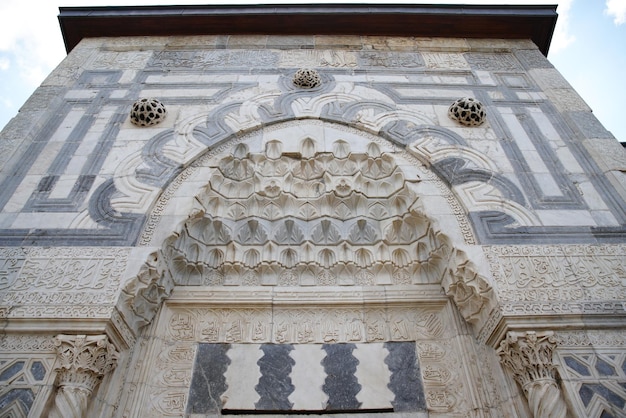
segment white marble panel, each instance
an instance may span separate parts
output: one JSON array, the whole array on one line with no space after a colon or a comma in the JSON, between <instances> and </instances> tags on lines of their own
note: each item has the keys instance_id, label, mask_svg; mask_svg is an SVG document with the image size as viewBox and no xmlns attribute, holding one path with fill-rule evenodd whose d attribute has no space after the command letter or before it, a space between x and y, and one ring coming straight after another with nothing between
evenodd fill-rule
<instances>
[{"instance_id":1,"label":"white marble panel","mask_svg":"<svg viewBox=\"0 0 626 418\"><path fill-rule=\"evenodd\" d=\"M326 354L319 343L309 345L294 345L294 350L290 353L290 357L296 362L290 375L291 381L295 388L293 393L289 397L289 401L293 403L292 409L297 410L317 410L324 409L329 397L323 392L322 387L325 381L326 375L321 363Z\"/></svg>"},{"instance_id":2,"label":"white marble panel","mask_svg":"<svg viewBox=\"0 0 626 418\"><path fill-rule=\"evenodd\" d=\"M588 206L592 210L609 210L601 196L590 181L586 181L584 182L579 182L577 185L584 199Z\"/></svg>"},{"instance_id":3,"label":"white marble panel","mask_svg":"<svg viewBox=\"0 0 626 418\"><path fill-rule=\"evenodd\" d=\"M263 352L258 344L233 344L227 354L231 361L225 375L228 388L222 396L222 405L224 409L255 410L255 404L260 398L259 394L255 391L255 386L261 376L257 362L263 356Z\"/></svg>"},{"instance_id":4,"label":"white marble panel","mask_svg":"<svg viewBox=\"0 0 626 418\"><path fill-rule=\"evenodd\" d=\"M85 90L83 89L79 90L71 90L65 94L65 99L72 100L88 99L89 100L93 99L98 95L99 91L99 90L95 89L91 90Z\"/></svg>"},{"instance_id":5,"label":"white marble panel","mask_svg":"<svg viewBox=\"0 0 626 418\"><path fill-rule=\"evenodd\" d=\"M550 173L534 173L533 176L537 182L539 186L544 193L549 196L559 196L563 195L562 191Z\"/></svg>"},{"instance_id":6,"label":"white marble panel","mask_svg":"<svg viewBox=\"0 0 626 418\"><path fill-rule=\"evenodd\" d=\"M49 198L54 199L60 199L67 198L72 190L75 184L78 179L78 175L61 175L56 182L55 185L50 192Z\"/></svg>"},{"instance_id":7,"label":"white marble panel","mask_svg":"<svg viewBox=\"0 0 626 418\"><path fill-rule=\"evenodd\" d=\"M217 93L220 89L209 89L211 88L203 89L177 89L145 89L141 91L140 95L143 97L156 97L160 98L181 97L186 97L193 98L191 97L203 98L210 97Z\"/></svg>"},{"instance_id":8,"label":"white marble panel","mask_svg":"<svg viewBox=\"0 0 626 418\"><path fill-rule=\"evenodd\" d=\"M507 126L513 138L518 146L522 151L529 150L536 150L534 145L528 136L526 132L519 122L517 118L510 108L498 108L502 118Z\"/></svg>"},{"instance_id":9,"label":"white marble panel","mask_svg":"<svg viewBox=\"0 0 626 418\"><path fill-rule=\"evenodd\" d=\"M355 374L361 387L361 391L357 394L357 398L361 403L361 409L381 409L392 408L391 400L396 396L388 389L387 385L390 381L390 372L383 360L389 354L388 350L384 348L383 344L372 344L359 344L352 354L360 361Z\"/></svg>"},{"instance_id":10,"label":"white marble panel","mask_svg":"<svg viewBox=\"0 0 626 418\"><path fill-rule=\"evenodd\" d=\"M76 213L71 213L55 212L53 213L21 213L17 215L15 220L11 226L14 228L37 229L54 229L59 228L64 229L68 229L77 215Z\"/></svg>"},{"instance_id":11,"label":"white marble panel","mask_svg":"<svg viewBox=\"0 0 626 418\"><path fill-rule=\"evenodd\" d=\"M546 226L596 226L596 223L588 211L576 210L552 210L548 211L540 210L535 213L540 219L542 224Z\"/></svg>"},{"instance_id":12,"label":"white marble panel","mask_svg":"<svg viewBox=\"0 0 626 418\"><path fill-rule=\"evenodd\" d=\"M429 89L424 89L404 87L400 87L395 89L399 94L406 98L412 97L419 98L429 98L433 97L442 98L449 98L455 100L461 97L473 97L473 92L469 90L457 90Z\"/></svg>"},{"instance_id":13,"label":"white marble panel","mask_svg":"<svg viewBox=\"0 0 626 418\"><path fill-rule=\"evenodd\" d=\"M3 209L3 212L19 212L24 206L34 191L37 187L41 179L40 176L33 175L29 175L24 178Z\"/></svg>"},{"instance_id":14,"label":"white marble panel","mask_svg":"<svg viewBox=\"0 0 626 418\"><path fill-rule=\"evenodd\" d=\"M237 81L238 76L234 74L221 74L217 75L211 74L204 75L200 74L168 74L166 75L151 75L147 77L146 82L148 84L199 84L220 82L221 83L232 83Z\"/></svg>"},{"instance_id":15,"label":"white marble panel","mask_svg":"<svg viewBox=\"0 0 626 418\"><path fill-rule=\"evenodd\" d=\"M478 70L474 72L477 77L482 85L489 85L494 86L498 84L492 79L490 71L480 71Z\"/></svg>"},{"instance_id":16,"label":"white marble panel","mask_svg":"<svg viewBox=\"0 0 626 418\"><path fill-rule=\"evenodd\" d=\"M58 141L65 142L68 137L85 113L85 109L76 108L72 108L68 113L55 132L50 139L51 142Z\"/></svg>"}]
</instances>

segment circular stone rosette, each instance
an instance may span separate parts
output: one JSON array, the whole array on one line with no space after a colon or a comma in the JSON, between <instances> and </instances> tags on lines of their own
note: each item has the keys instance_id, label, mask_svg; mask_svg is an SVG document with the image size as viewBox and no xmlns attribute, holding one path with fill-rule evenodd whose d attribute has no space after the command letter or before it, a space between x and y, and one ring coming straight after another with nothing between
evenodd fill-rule
<instances>
[{"instance_id":1,"label":"circular stone rosette","mask_svg":"<svg viewBox=\"0 0 626 418\"><path fill-rule=\"evenodd\" d=\"M314 69L302 68L295 73L292 80L293 84L297 87L304 89L311 89L320 86L322 82L320 74Z\"/></svg>"},{"instance_id":2,"label":"circular stone rosette","mask_svg":"<svg viewBox=\"0 0 626 418\"><path fill-rule=\"evenodd\" d=\"M466 126L477 126L482 124L486 118L486 113L481 102L473 98L465 97L457 100L449 107L448 116L452 119Z\"/></svg>"},{"instance_id":3,"label":"circular stone rosette","mask_svg":"<svg viewBox=\"0 0 626 418\"><path fill-rule=\"evenodd\" d=\"M159 100L152 98L143 98L136 101L133 105L130 114L130 119L133 124L140 126L149 126L158 124L165 118L167 111L164 105Z\"/></svg>"}]
</instances>

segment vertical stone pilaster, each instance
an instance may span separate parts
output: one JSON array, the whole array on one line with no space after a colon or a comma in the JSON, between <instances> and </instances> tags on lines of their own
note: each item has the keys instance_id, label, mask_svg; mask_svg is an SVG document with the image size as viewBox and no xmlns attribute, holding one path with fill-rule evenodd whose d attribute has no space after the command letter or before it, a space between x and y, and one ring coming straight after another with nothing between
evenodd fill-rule
<instances>
[{"instance_id":1,"label":"vertical stone pilaster","mask_svg":"<svg viewBox=\"0 0 626 418\"><path fill-rule=\"evenodd\" d=\"M85 416L93 392L104 376L115 368L118 357L118 353L114 346L109 341L106 335L89 336L83 335L66 335L60 334L55 339L57 355L57 362L55 368L57 372L57 392L48 418L81 418Z\"/></svg>"},{"instance_id":2,"label":"vertical stone pilaster","mask_svg":"<svg viewBox=\"0 0 626 418\"><path fill-rule=\"evenodd\" d=\"M522 387L535 418L565 418L567 414L567 408L560 389L556 381L556 370L552 360L553 351L556 345L556 340L552 332L541 332L528 331L524 332L508 332L506 338L500 344L498 351L501 363L512 373L515 379Z\"/></svg>"}]
</instances>

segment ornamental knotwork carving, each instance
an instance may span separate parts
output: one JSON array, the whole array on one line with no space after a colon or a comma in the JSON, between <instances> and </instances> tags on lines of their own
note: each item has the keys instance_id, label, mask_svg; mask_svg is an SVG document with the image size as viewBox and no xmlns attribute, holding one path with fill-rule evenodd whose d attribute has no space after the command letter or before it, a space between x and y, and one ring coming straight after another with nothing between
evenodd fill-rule
<instances>
[{"instance_id":1,"label":"ornamental knotwork carving","mask_svg":"<svg viewBox=\"0 0 626 418\"><path fill-rule=\"evenodd\" d=\"M321 78L319 74L315 69L307 68L302 68L295 73L292 79L293 84L299 88L308 89L314 88L320 86L322 82Z\"/></svg>"},{"instance_id":2,"label":"ornamental knotwork carving","mask_svg":"<svg viewBox=\"0 0 626 418\"><path fill-rule=\"evenodd\" d=\"M133 105L130 114L130 119L132 123L138 126L149 126L158 124L165 118L167 111L164 105L159 100L152 98L143 98L136 101Z\"/></svg>"},{"instance_id":3,"label":"ornamental knotwork carving","mask_svg":"<svg viewBox=\"0 0 626 418\"><path fill-rule=\"evenodd\" d=\"M556 379L557 372L552 360L553 352L556 346L557 340L552 331L538 332L531 331L523 332L514 332L510 331L500 345L498 352L501 362L510 372L523 389L535 418L565 418L567 414L566 405Z\"/></svg>"},{"instance_id":4,"label":"ornamental knotwork carving","mask_svg":"<svg viewBox=\"0 0 626 418\"><path fill-rule=\"evenodd\" d=\"M57 358L56 367L58 388L49 417L54 418L81 418L85 416L89 402L94 390L105 375L109 373L115 368L118 358L118 353L114 346L109 341L106 335L89 336L83 335L66 335L60 334L55 339Z\"/></svg>"},{"instance_id":5,"label":"ornamental knotwork carving","mask_svg":"<svg viewBox=\"0 0 626 418\"><path fill-rule=\"evenodd\" d=\"M449 108L448 115L451 119L456 121L465 126L477 126L482 124L486 118L486 113L481 102L473 98L466 97L456 100Z\"/></svg>"}]
</instances>

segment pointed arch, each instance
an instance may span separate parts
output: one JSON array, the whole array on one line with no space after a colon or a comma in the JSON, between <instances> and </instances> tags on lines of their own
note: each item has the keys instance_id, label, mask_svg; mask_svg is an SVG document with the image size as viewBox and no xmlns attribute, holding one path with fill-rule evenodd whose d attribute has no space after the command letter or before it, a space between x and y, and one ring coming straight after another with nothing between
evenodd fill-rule
<instances>
[{"instance_id":1,"label":"pointed arch","mask_svg":"<svg viewBox=\"0 0 626 418\"><path fill-rule=\"evenodd\" d=\"M193 214L168 236L122 293L118 307L127 321L138 327L149 323L163 301L176 285L245 286L250 277L259 277L271 286L320 286L363 283L404 286L438 283L453 300L466 320L476 324L498 306L488 281L461 248L463 241L461 232L441 231L435 216L427 214L417 192L421 179L418 171L426 169L406 154L406 159L419 166L407 176L400 167L396 148L371 135L318 121L293 121L285 124L323 123L325 132L333 132L337 140L310 138L295 144L276 140L273 134L279 126L264 136L265 142L252 135L255 140L246 142L246 137L239 138L217 152L208 153L187 169L195 173L186 177L196 183L202 178L208 179L189 200L195 206L187 210ZM300 180L294 174L304 166L317 167L324 172L324 180L314 189L293 186ZM223 169L234 162L255 175L255 182L244 194L235 186L243 171ZM346 176L330 164L354 164L359 174ZM219 173L220 181L214 181L215 173ZM270 162L280 161L282 166Z\"/></svg>"}]
</instances>

